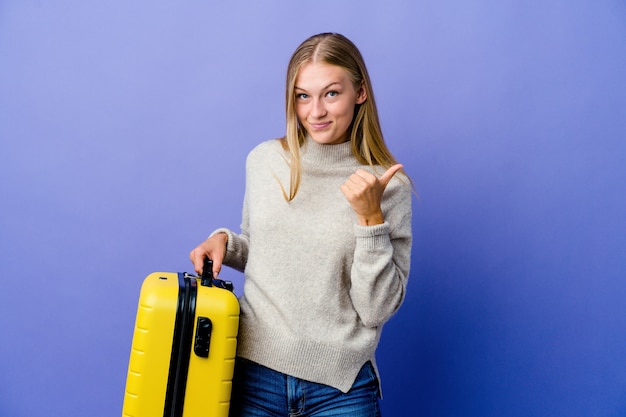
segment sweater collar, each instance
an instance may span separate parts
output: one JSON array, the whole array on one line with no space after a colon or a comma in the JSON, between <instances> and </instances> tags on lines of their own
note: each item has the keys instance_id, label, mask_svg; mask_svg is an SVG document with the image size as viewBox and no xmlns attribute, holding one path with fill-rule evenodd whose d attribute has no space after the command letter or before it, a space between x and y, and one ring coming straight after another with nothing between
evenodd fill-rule
<instances>
[{"instance_id":1,"label":"sweater collar","mask_svg":"<svg viewBox=\"0 0 626 417\"><path fill-rule=\"evenodd\" d=\"M339 144L329 145L331 144L319 144L308 137L303 147L301 148L303 161L310 162L316 164L334 164L349 161L354 161L354 157L352 153L350 141Z\"/></svg>"}]
</instances>

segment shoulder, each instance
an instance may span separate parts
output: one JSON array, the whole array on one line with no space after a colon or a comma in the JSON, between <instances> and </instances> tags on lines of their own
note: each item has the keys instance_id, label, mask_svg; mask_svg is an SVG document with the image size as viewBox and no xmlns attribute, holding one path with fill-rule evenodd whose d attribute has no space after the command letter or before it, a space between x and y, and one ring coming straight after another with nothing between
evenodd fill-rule
<instances>
[{"instance_id":1,"label":"shoulder","mask_svg":"<svg viewBox=\"0 0 626 417\"><path fill-rule=\"evenodd\" d=\"M384 194L384 199L388 201L393 205L405 205L411 206L413 193L413 186L409 177L398 171L392 178L385 189Z\"/></svg>"},{"instance_id":2,"label":"shoulder","mask_svg":"<svg viewBox=\"0 0 626 417\"><path fill-rule=\"evenodd\" d=\"M261 142L252 149L250 153L254 153L271 151L274 152L278 150L282 150L281 139L270 139Z\"/></svg>"},{"instance_id":3,"label":"shoulder","mask_svg":"<svg viewBox=\"0 0 626 417\"><path fill-rule=\"evenodd\" d=\"M390 224L390 233L396 237L410 237L412 233L413 198L414 190L413 185L409 177L398 172L390 181L384 191L383 195L382 208L385 216L385 220Z\"/></svg>"},{"instance_id":4,"label":"shoulder","mask_svg":"<svg viewBox=\"0 0 626 417\"><path fill-rule=\"evenodd\" d=\"M277 157L283 160L285 153L282 147L280 139L270 139L262 142L256 145L249 153L247 157L247 164L258 163L263 163L267 164Z\"/></svg>"}]
</instances>

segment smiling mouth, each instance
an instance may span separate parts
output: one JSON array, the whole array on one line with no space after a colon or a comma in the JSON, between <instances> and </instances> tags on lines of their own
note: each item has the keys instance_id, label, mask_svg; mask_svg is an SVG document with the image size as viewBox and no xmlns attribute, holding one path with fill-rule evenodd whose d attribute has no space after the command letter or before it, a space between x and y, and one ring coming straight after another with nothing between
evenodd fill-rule
<instances>
[{"instance_id":1,"label":"smiling mouth","mask_svg":"<svg viewBox=\"0 0 626 417\"><path fill-rule=\"evenodd\" d=\"M323 123L310 123L311 128L312 128L315 130L322 130L330 126L331 122L327 122Z\"/></svg>"}]
</instances>

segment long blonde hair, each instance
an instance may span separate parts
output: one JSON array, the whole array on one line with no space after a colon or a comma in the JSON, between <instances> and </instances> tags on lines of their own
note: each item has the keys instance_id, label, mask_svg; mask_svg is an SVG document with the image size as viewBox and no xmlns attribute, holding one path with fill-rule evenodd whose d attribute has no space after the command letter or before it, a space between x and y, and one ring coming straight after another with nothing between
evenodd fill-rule
<instances>
[{"instance_id":1,"label":"long blonde hair","mask_svg":"<svg viewBox=\"0 0 626 417\"><path fill-rule=\"evenodd\" d=\"M300 149L306 140L306 132L298 120L295 108L295 82L300 68L305 64L312 62L320 62L341 67L346 70L356 90L362 86L365 90L367 98L364 103L356 105L354 118L351 126L350 139L352 152L359 162L365 165L379 165L386 169L397 163L395 159L385 144L380 124L372 87L365 63L359 50L350 40L341 34L333 33L322 33L313 36L304 41L294 52L288 65L286 85L286 135L282 140L283 147L290 153L290 181L288 194L283 188L283 194L286 200L290 201L294 199L298 191L301 179Z\"/></svg>"}]
</instances>

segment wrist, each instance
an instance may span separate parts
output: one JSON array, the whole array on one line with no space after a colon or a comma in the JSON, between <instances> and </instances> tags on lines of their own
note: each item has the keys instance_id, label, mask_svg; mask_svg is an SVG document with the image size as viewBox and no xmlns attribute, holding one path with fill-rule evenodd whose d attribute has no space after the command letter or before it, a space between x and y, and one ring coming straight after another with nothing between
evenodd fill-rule
<instances>
[{"instance_id":1,"label":"wrist","mask_svg":"<svg viewBox=\"0 0 626 417\"><path fill-rule=\"evenodd\" d=\"M218 239L222 241L225 247L227 245L229 238L228 234L225 232L219 232L214 235L211 237Z\"/></svg>"},{"instance_id":2,"label":"wrist","mask_svg":"<svg viewBox=\"0 0 626 417\"><path fill-rule=\"evenodd\" d=\"M361 215L357 215L357 220L359 225L364 226L369 226L376 225L384 223L384 217L381 211L380 213L376 213L371 215L365 216Z\"/></svg>"}]
</instances>

